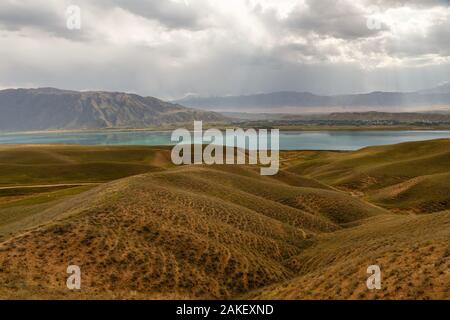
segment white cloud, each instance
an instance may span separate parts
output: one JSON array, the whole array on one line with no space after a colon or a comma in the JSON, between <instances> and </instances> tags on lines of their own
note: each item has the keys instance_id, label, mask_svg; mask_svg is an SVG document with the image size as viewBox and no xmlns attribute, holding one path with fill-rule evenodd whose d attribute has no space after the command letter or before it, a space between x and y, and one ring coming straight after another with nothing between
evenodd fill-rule
<instances>
[{"instance_id":1,"label":"white cloud","mask_svg":"<svg viewBox=\"0 0 450 320\"><path fill-rule=\"evenodd\" d=\"M427 73L426 81L438 82L445 81L445 74L436 70L448 70L450 46L450 12L448 2L435 0L426 1L350 0L230 0L226 1L206 0L123 0L75 1L82 11L82 30L74 31L65 29L65 8L74 1L7 0L0 3L0 85L4 87L33 85L80 89L124 90L163 97L177 97L189 92L208 94L240 93L279 90L310 90L324 93L406 88L429 87L421 73ZM367 18L377 18L380 22L380 28L367 28ZM398 81L382 81L388 77L397 77ZM334 84L329 80L338 78L340 83Z\"/></svg>"}]
</instances>

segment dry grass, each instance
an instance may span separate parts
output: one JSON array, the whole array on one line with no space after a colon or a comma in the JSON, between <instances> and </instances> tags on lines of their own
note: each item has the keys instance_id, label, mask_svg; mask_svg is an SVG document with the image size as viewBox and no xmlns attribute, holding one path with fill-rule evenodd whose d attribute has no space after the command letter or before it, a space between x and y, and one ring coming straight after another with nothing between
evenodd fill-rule
<instances>
[{"instance_id":1,"label":"dry grass","mask_svg":"<svg viewBox=\"0 0 450 320\"><path fill-rule=\"evenodd\" d=\"M359 196L366 196L366 200L397 212L412 213L431 213L450 209L449 194L450 182L450 139L445 139L421 142L411 142L390 146L370 147L354 152L309 152L307 158L303 152L296 157L291 155L285 170L292 173L317 180L323 183Z\"/></svg>"},{"instance_id":2,"label":"dry grass","mask_svg":"<svg viewBox=\"0 0 450 320\"><path fill-rule=\"evenodd\" d=\"M159 170L172 166L170 159L170 149L166 147L124 146L120 147L108 146L84 146L62 145L27 145L23 146L7 145L0 147L0 187L20 185L33 185L90 182L105 182L150 171Z\"/></svg>"},{"instance_id":3,"label":"dry grass","mask_svg":"<svg viewBox=\"0 0 450 320\"><path fill-rule=\"evenodd\" d=\"M290 266L299 276L279 284L273 285L247 295L244 297L255 299L450 299L450 211L426 216L381 216L370 219L360 226L321 237L314 245L290 260ZM366 270L369 265L379 265L382 273L382 290L368 290L366 286L367 275Z\"/></svg>"},{"instance_id":4,"label":"dry grass","mask_svg":"<svg viewBox=\"0 0 450 320\"><path fill-rule=\"evenodd\" d=\"M351 153L321 152L283 152L283 171L275 177L260 177L258 168L250 166L191 166L172 168L168 165L167 151L150 152L149 158L131 157L119 147L110 147L106 156L95 152L74 156L69 147L56 153L50 151L55 162L65 161L68 165L101 161L116 162L114 154L124 161L151 163L146 173L110 182L77 194L70 189L48 190L42 193L4 195L0 210L0 230L4 235L0 248L0 298L39 298L76 299L95 298L118 299L172 299L221 298L330 299L424 299L449 298L450 212L438 212L445 194L449 168L438 161L434 169L429 166L422 173L418 167L412 172L409 164L425 157L446 158L447 140L373 148ZM380 264L383 274L383 288L375 293L365 287L367 265ZM75 263L82 268L82 290L74 293L66 288L66 267ZM421 206L431 215L398 215L398 209L408 212ZM57 193L51 202L38 200L52 193ZM41 147L43 164L49 147ZM0 151L0 160L12 156ZM394 171L380 170L394 166Z\"/></svg>"}]
</instances>

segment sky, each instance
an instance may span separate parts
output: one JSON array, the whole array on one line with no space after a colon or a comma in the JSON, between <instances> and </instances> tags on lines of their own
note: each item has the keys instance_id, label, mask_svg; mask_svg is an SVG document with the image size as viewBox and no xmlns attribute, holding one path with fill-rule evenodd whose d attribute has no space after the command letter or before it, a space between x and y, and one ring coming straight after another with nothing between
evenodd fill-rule
<instances>
[{"instance_id":1,"label":"sky","mask_svg":"<svg viewBox=\"0 0 450 320\"><path fill-rule=\"evenodd\" d=\"M450 0L226 0L44 0L1 0L0 5L0 89L23 87L53 87L76 90L101 90L130 92L167 99L176 99L190 94L207 95L235 95L279 91L307 91L319 94L336 94L378 91L410 91L434 87L450 80Z\"/></svg>"}]
</instances>

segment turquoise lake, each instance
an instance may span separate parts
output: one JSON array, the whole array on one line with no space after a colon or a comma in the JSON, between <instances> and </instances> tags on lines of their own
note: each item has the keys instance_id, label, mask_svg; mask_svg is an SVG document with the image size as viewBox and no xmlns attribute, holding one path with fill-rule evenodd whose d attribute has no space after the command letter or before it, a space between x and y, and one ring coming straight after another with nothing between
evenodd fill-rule
<instances>
[{"instance_id":1,"label":"turquoise lake","mask_svg":"<svg viewBox=\"0 0 450 320\"><path fill-rule=\"evenodd\" d=\"M450 131L291 131L287 132L280 132L280 150L356 150L368 146L394 144L403 142L427 140L445 138L450 138ZM0 144L71 144L94 145L174 145L171 141L171 132L131 131L117 131L109 132L101 132L67 133L34 133L0 134Z\"/></svg>"}]
</instances>

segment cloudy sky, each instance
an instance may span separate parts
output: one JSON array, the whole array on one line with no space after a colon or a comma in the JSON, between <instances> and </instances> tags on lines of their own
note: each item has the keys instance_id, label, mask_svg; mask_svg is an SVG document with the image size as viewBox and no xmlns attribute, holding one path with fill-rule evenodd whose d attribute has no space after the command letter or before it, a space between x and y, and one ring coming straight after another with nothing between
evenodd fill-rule
<instances>
[{"instance_id":1,"label":"cloudy sky","mask_svg":"<svg viewBox=\"0 0 450 320\"><path fill-rule=\"evenodd\" d=\"M168 99L181 97L187 94L216 95L241 94L286 90L307 91L324 94L367 92L377 90L413 90L432 87L450 80L450 0L444 0L226 0L71 0L1 0L0 5L0 88L49 86L77 90L97 89L133 92ZM76 11L66 9L72 5L80 7L81 29L76 29Z\"/></svg>"}]
</instances>

